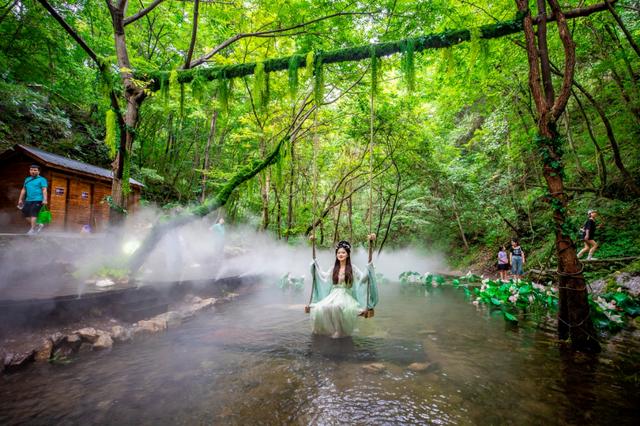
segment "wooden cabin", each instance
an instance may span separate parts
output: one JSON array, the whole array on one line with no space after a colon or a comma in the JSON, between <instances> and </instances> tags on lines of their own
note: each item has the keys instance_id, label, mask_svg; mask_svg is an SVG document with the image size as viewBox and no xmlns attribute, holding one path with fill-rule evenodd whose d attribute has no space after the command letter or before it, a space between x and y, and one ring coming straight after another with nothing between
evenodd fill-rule
<instances>
[{"instance_id":1,"label":"wooden cabin","mask_svg":"<svg viewBox=\"0 0 640 426\"><path fill-rule=\"evenodd\" d=\"M56 231L81 232L84 225L89 225L92 232L99 232L105 229L109 221L110 209L104 198L110 195L113 175L112 171L54 154L35 148L23 145L16 145L0 155L0 232L25 231L27 225L17 204L24 180L29 174L30 165L37 164L41 169L41 175L48 180L48 202L52 215L52 221L48 228ZM129 212L135 211L138 205L143 184L130 178L131 193L128 200Z\"/></svg>"}]
</instances>

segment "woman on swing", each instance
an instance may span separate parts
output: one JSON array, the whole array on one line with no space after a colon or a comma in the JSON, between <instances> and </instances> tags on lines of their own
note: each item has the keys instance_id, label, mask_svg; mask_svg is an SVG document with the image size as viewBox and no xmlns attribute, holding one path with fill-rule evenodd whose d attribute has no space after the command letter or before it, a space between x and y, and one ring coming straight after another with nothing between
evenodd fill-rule
<instances>
[{"instance_id":1,"label":"woman on swing","mask_svg":"<svg viewBox=\"0 0 640 426\"><path fill-rule=\"evenodd\" d=\"M311 272L313 283L311 301L305 310L311 313L312 330L314 334L325 335L334 338L339 338L351 336L354 330L356 320L358 316L368 317L373 316L373 309L377 303L378 297L374 266L371 262L371 245L376 235L371 233L368 237L370 244L370 254L366 272L362 272L351 264L351 245L346 241L341 241L337 244L335 253L336 258L333 270L322 273L315 258L311 266Z\"/></svg>"}]
</instances>

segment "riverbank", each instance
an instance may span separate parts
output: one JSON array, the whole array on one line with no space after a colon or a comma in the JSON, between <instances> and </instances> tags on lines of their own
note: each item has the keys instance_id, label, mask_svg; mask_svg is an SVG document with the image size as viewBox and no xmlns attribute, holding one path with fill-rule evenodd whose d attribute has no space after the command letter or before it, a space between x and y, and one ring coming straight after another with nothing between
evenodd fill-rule
<instances>
[{"instance_id":1,"label":"riverbank","mask_svg":"<svg viewBox=\"0 0 640 426\"><path fill-rule=\"evenodd\" d=\"M108 350L113 346L141 339L147 336L176 328L203 312L232 301L237 297L251 292L258 283L257 278L248 280L239 278L211 281L208 285L188 283L177 283L161 292L148 288L143 299L133 300L134 309L123 310L120 298L114 299L108 294L103 297L102 304L88 298L81 307L81 299L74 300L74 307L79 308L71 314L68 307L59 301L53 304L47 314L46 321L40 318L29 321L21 321L11 324L6 321L0 329L0 372L9 373L21 370L34 363L68 363L79 353ZM143 316L145 312L154 312L152 316ZM124 294L125 300L132 297ZM161 313L157 307L163 307Z\"/></svg>"}]
</instances>

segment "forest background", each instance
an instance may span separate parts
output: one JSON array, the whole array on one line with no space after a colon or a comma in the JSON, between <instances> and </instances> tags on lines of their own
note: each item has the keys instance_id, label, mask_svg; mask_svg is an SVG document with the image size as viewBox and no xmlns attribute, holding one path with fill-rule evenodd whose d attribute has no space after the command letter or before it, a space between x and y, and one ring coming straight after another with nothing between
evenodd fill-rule
<instances>
[{"instance_id":1,"label":"forest background","mask_svg":"<svg viewBox=\"0 0 640 426\"><path fill-rule=\"evenodd\" d=\"M329 246L342 238L364 243L371 218L373 231L379 235L376 250L413 246L446 253L452 267L493 263L498 246L519 237L532 268L551 265L554 253L554 226L535 140L535 109L528 84L528 62L522 33L492 40L474 40L454 47L386 57L377 63L373 85L370 60L327 65L321 74L323 91L317 92L318 72L302 68L295 77L286 71L236 78L230 83L199 81L184 85L176 84L174 71L196 63L200 67L258 62L266 59L402 39L453 29L469 29L515 18L517 8L513 1L262 1L166 1L127 26L127 42L133 75L142 75L159 70L169 72L171 82L165 90L153 91L140 82L146 92L126 173L145 184L144 199L164 209L199 203L207 195L214 194L248 162L266 157L303 106L319 100L320 106L283 147L279 160L233 192L224 209L228 221L247 224L294 244L306 238L316 220L319 245ZM114 78L107 81L85 52L36 1L0 0L0 152L19 142L110 169L114 156L115 130L108 90L122 91L115 58L112 22L105 1L49 2L95 52ZM599 258L640 255L640 154L640 55L637 44L640 33L640 1L617 1L614 15L608 11L569 21L576 47L577 63L572 93L559 129L564 139L565 184L570 193L570 224L577 232L590 209L598 209L603 225L598 231ZM549 31L549 51L558 86L561 81L562 47L555 31ZM127 17L153 3L131 1ZM563 3L565 10L587 6L596 2L570 1ZM369 157L372 117L374 140L372 162ZM193 38L194 16L198 16L197 37ZM374 115L369 106L373 86ZM640 269L638 262L628 268Z\"/></svg>"}]
</instances>

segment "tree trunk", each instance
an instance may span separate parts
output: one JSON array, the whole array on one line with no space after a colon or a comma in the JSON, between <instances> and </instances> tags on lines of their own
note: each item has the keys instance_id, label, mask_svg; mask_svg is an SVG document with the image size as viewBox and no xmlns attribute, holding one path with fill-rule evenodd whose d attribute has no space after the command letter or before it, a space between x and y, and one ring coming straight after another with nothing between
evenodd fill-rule
<instances>
[{"instance_id":1,"label":"tree trunk","mask_svg":"<svg viewBox=\"0 0 640 426\"><path fill-rule=\"evenodd\" d=\"M591 31L598 45L602 59L607 62L613 79L619 89L624 102L628 109L633 115L637 123L640 123L640 108L634 105L634 103L625 87L623 78L617 71L614 59L612 61L610 53L616 48L611 46L607 46L603 35L600 34L597 28L593 25L587 24ZM621 52L626 64L628 65L628 60L624 51L624 47L622 47L617 37L609 27L608 25L604 25L605 30ZM632 80L636 85L637 83L632 71Z\"/></svg>"},{"instance_id":2,"label":"tree trunk","mask_svg":"<svg viewBox=\"0 0 640 426\"><path fill-rule=\"evenodd\" d=\"M280 193L278 190L277 185L274 185L273 187L275 199L276 218L277 236L278 240L282 239L282 234L281 229L282 221L281 200Z\"/></svg>"},{"instance_id":3,"label":"tree trunk","mask_svg":"<svg viewBox=\"0 0 640 426\"><path fill-rule=\"evenodd\" d=\"M462 239L466 250L468 251L469 247L460 218L459 218L457 206L454 199L453 204L453 211L461 236Z\"/></svg>"},{"instance_id":4,"label":"tree trunk","mask_svg":"<svg viewBox=\"0 0 640 426\"><path fill-rule=\"evenodd\" d=\"M640 48L633 38L633 36L626 27L618 13L615 11L614 7L609 0L604 0L610 12L614 18L625 35L629 43L638 56L640 57Z\"/></svg>"},{"instance_id":5,"label":"tree trunk","mask_svg":"<svg viewBox=\"0 0 640 426\"><path fill-rule=\"evenodd\" d=\"M124 26L124 15L128 2L120 2L118 8L108 3L114 31L114 40L118 64L124 88L124 95L126 102L126 111L124 117L124 138L121 135L119 149L113 167L112 199L113 203L110 218L110 223L119 223L123 218L127 208L128 182L129 176L127 171L130 161L130 155L134 140L139 118L139 110L146 96L145 90L135 83L128 55Z\"/></svg>"},{"instance_id":6,"label":"tree trunk","mask_svg":"<svg viewBox=\"0 0 640 426\"><path fill-rule=\"evenodd\" d=\"M206 190L207 174L209 167L209 161L210 149L216 130L216 126L218 114L218 110L215 110L212 115L211 119L209 132L206 146L204 154L204 162L202 175L202 179L201 202L203 202L206 198Z\"/></svg>"},{"instance_id":7,"label":"tree trunk","mask_svg":"<svg viewBox=\"0 0 640 426\"><path fill-rule=\"evenodd\" d=\"M335 224L334 230L333 243L334 245L337 244L339 236L339 228L342 209L345 200L344 198L346 191L346 185L343 191L343 195L338 208Z\"/></svg>"},{"instance_id":8,"label":"tree trunk","mask_svg":"<svg viewBox=\"0 0 640 426\"><path fill-rule=\"evenodd\" d=\"M555 227L555 243L558 262L560 308L558 320L558 332L561 339L570 338L574 349L596 352L600 350L591 320L586 287L581 265L577 259L575 246L569 235L572 230L565 224L568 198L564 190L561 140L556 128L556 123L565 109L569 96L575 68L575 45L573 41L564 16L557 0L547 0L557 21L558 31L564 49L565 69L562 84L557 97L549 97L543 88L551 78L550 69L541 64L548 63L547 52L536 45L535 34L527 0L515 0L519 10L523 15L523 27L526 44L529 67L529 85L536 105L539 135L535 140L543 166L543 173L549 193L547 196L552 208Z\"/></svg>"},{"instance_id":9,"label":"tree trunk","mask_svg":"<svg viewBox=\"0 0 640 426\"><path fill-rule=\"evenodd\" d=\"M261 182L261 189L262 211L262 221L261 230L267 230L270 223L269 208L269 198L270 186L271 184L269 171L265 170L262 177Z\"/></svg>"},{"instance_id":10,"label":"tree trunk","mask_svg":"<svg viewBox=\"0 0 640 426\"><path fill-rule=\"evenodd\" d=\"M581 102L577 95L572 91L573 96L584 119L587 127L588 133L596 151L596 162L598 169L598 174L600 182L600 193L604 192L607 184L607 170L602 151L596 139L592 129L591 123Z\"/></svg>"},{"instance_id":11,"label":"tree trunk","mask_svg":"<svg viewBox=\"0 0 640 426\"><path fill-rule=\"evenodd\" d=\"M614 163L621 173L624 182L633 194L640 195L640 187L636 184L635 180L625 167L621 156L619 146L615 137L612 126L606 115L604 110L590 93L581 85L574 80L571 82L589 101L591 103L601 119L605 127L607 136L611 147L614 161ZM556 74L561 75L563 74L555 70Z\"/></svg>"},{"instance_id":12,"label":"tree trunk","mask_svg":"<svg viewBox=\"0 0 640 426\"><path fill-rule=\"evenodd\" d=\"M633 83L633 87L637 88L638 84L638 78L633 68L630 60L620 40L615 32L610 25L605 24L604 26L605 30L609 35L612 40L617 45L627 69L627 73L629 74L629 77ZM637 90L633 91L637 96Z\"/></svg>"},{"instance_id":13,"label":"tree trunk","mask_svg":"<svg viewBox=\"0 0 640 426\"><path fill-rule=\"evenodd\" d=\"M288 194L287 217L287 229L285 235L285 241L288 241L292 231L293 221L293 206L294 192L295 170L295 163L296 159L295 154L295 140L292 138L290 141L290 157L291 155L290 164L289 189Z\"/></svg>"},{"instance_id":14,"label":"tree trunk","mask_svg":"<svg viewBox=\"0 0 640 426\"><path fill-rule=\"evenodd\" d=\"M564 115L564 122L567 139L568 142L574 157L575 158L576 168L578 175L585 177L588 175L586 171L582 165L580 158L577 152L573 141L573 137L570 124L570 118L568 108Z\"/></svg>"},{"instance_id":15,"label":"tree trunk","mask_svg":"<svg viewBox=\"0 0 640 426\"><path fill-rule=\"evenodd\" d=\"M352 197L350 196L347 200L348 214L349 234L349 241L353 241L353 212Z\"/></svg>"},{"instance_id":16,"label":"tree trunk","mask_svg":"<svg viewBox=\"0 0 640 426\"><path fill-rule=\"evenodd\" d=\"M614 163L621 173L625 182L635 195L640 195L640 189L636 184L634 179L624 165L616 138L612 126L605 113L603 108L598 103L593 96L580 85L574 82L575 85L591 103L600 117L605 127L608 140L611 147L614 161Z\"/></svg>"}]
</instances>

